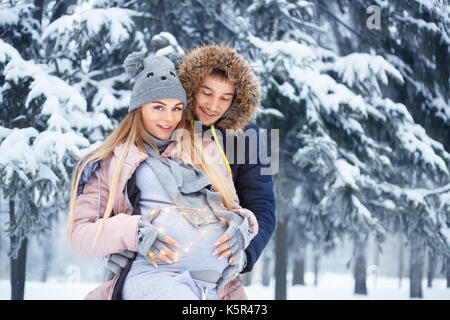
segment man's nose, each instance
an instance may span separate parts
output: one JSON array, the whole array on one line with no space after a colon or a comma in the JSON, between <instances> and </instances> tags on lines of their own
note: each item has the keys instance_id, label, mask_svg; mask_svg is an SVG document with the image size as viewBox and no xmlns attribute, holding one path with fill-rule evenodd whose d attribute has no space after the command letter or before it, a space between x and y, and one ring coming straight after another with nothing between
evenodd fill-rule
<instances>
[{"instance_id":1,"label":"man's nose","mask_svg":"<svg viewBox=\"0 0 450 320\"><path fill-rule=\"evenodd\" d=\"M214 112L218 110L219 106L219 100L218 98L214 98L212 99L211 100L209 106L210 111Z\"/></svg>"}]
</instances>

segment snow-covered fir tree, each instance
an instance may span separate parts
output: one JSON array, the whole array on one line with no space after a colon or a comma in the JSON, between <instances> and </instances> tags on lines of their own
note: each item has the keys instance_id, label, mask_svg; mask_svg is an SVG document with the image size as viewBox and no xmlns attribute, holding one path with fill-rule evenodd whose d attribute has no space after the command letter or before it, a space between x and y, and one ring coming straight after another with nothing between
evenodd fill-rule
<instances>
[{"instance_id":1,"label":"snow-covered fir tree","mask_svg":"<svg viewBox=\"0 0 450 320\"><path fill-rule=\"evenodd\" d=\"M17 253L22 240L45 229L67 207L70 177L74 165L83 154L98 144L125 115L132 82L125 74L122 65L126 56L133 51L153 52L157 54L181 53L201 44L224 43L237 48L250 61L261 81L263 92L263 107L256 120L261 127L280 130L280 171L274 178L277 207L278 230L274 238L277 245L277 298L285 298L287 266L300 258L307 244L314 243L316 257L336 248L343 237L350 237L355 245L353 260L357 291L364 293L365 251L368 235L375 235L380 243L387 232L402 232L413 248L412 261L419 273L425 246L437 256L449 256L450 195L449 114L449 33L448 2L440 0L414 0L391 2L375 0L296 1L292 0L152 1L103 0L77 1L11 0L0 4L0 177L3 191L11 200L14 215L7 229L13 240L13 252ZM380 7L381 29L368 29L369 5Z\"/></svg>"},{"instance_id":2,"label":"snow-covered fir tree","mask_svg":"<svg viewBox=\"0 0 450 320\"><path fill-rule=\"evenodd\" d=\"M304 230L313 230L323 243L349 233L355 240L355 258L362 256L368 235L373 231L380 241L385 232L400 220L402 228L411 242L421 240L421 246L427 246L445 255L449 252L448 241L441 229L447 227L434 219L438 207L415 201L413 194L422 194L425 188L431 190L445 187L449 181L449 164L450 156L441 143L430 138L422 127L416 123L405 106L389 99L383 89L393 83L404 85L403 75L381 55L355 52L341 57L320 44L313 43L310 38L284 32L282 40L269 42L255 36L249 37L250 42L260 50L260 60L257 64L265 67L258 71L265 85L266 95L264 102L267 106L281 111L283 117L277 116L272 120L272 126L282 128L281 158L285 152L292 163L280 161L282 170L290 173L282 177L278 184L289 186L287 176L302 181L294 169L288 170L289 166L298 165L304 169L300 175L309 182L318 180L310 177L320 175L324 181L321 187L309 188L300 184L296 198L286 187L282 195L277 194L278 200L294 198L298 204L298 197L307 203L302 204L304 215L311 211L320 218L311 224L297 225L295 232L308 233ZM365 278L356 281L356 293L365 293ZM308 208L308 199L317 199L312 210ZM284 206L283 210L292 220L292 214ZM364 265L359 273L366 274Z\"/></svg>"}]
</instances>

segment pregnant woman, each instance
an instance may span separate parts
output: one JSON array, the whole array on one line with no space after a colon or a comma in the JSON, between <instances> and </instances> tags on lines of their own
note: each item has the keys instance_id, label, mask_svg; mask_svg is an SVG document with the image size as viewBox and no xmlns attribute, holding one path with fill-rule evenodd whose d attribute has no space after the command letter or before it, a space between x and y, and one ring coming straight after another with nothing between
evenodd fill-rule
<instances>
[{"instance_id":1,"label":"pregnant woman","mask_svg":"<svg viewBox=\"0 0 450 320\"><path fill-rule=\"evenodd\" d=\"M231 263L240 263L244 260L242 256L234 256L233 252L243 252L257 232L257 223L253 213L240 207L231 178L213 141L207 138L200 137L195 142L192 132L183 117L183 109L186 105L186 94L176 74L174 66L167 58L161 57L144 58L143 53L129 55L125 62L126 71L136 79L130 101L129 114L100 146L91 152L79 162L73 176L68 234L69 243L73 252L84 256L101 257L126 250L133 252L133 262L121 274L90 293L87 298L115 298L130 299L217 299L217 285L224 269ZM229 240L227 254L216 255L218 246L223 239Z\"/></svg>"}]
</instances>

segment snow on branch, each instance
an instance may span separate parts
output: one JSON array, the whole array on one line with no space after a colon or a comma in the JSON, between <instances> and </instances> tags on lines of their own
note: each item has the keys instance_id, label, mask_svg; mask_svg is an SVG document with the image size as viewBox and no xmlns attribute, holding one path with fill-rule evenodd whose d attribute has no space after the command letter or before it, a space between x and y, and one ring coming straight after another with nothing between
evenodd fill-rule
<instances>
[{"instance_id":1,"label":"snow on branch","mask_svg":"<svg viewBox=\"0 0 450 320\"><path fill-rule=\"evenodd\" d=\"M132 10L114 7L116 8L98 9L89 9L73 15L64 15L47 26L43 31L43 39L50 38L58 38L64 34L73 32L73 29L85 25L86 27L88 37L91 37L99 33L104 25L109 32L109 38L113 44L117 44L129 38L130 34L134 27L134 23L131 17L142 15L139 13Z\"/></svg>"},{"instance_id":2,"label":"snow on branch","mask_svg":"<svg viewBox=\"0 0 450 320\"><path fill-rule=\"evenodd\" d=\"M388 85L388 74L401 84L405 82L400 72L391 64L381 56L375 56L365 53L353 53L346 56L338 58L332 63L324 64L323 70L327 70L336 72L341 80L350 87L359 86L363 84L367 84L369 89L375 88L378 94L381 95L379 84Z\"/></svg>"},{"instance_id":3,"label":"snow on branch","mask_svg":"<svg viewBox=\"0 0 450 320\"><path fill-rule=\"evenodd\" d=\"M415 123L412 117L405 106L400 103L395 103L389 99L374 98L373 102L375 106L384 112L390 118L397 119L394 123L396 127L395 134L396 138L400 141L399 146L413 156L415 163L422 162L428 165L437 172L441 172L448 176L449 172L447 165L450 161L450 154L446 151L441 143L429 137L423 127Z\"/></svg>"}]
</instances>

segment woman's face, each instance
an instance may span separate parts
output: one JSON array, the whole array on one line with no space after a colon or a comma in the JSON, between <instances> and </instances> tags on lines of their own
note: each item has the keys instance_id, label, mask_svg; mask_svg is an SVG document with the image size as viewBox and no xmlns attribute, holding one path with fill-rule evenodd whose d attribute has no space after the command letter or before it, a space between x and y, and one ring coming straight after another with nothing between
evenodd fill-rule
<instances>
[{"instance_id":1,"label":"woman's face","mask_svg":"<svg viewBox=\"0 0 450 320\"><path fill-rule=\"evenodd\" d=\"M155 137L162 140L166 140L170 138L173 131L180 121L182 117L183 109L183 102L178 99L169 98L165 99L162 99L145 104L140 108L143 124L146 130Z\"/></svg>"}]
</instances>

